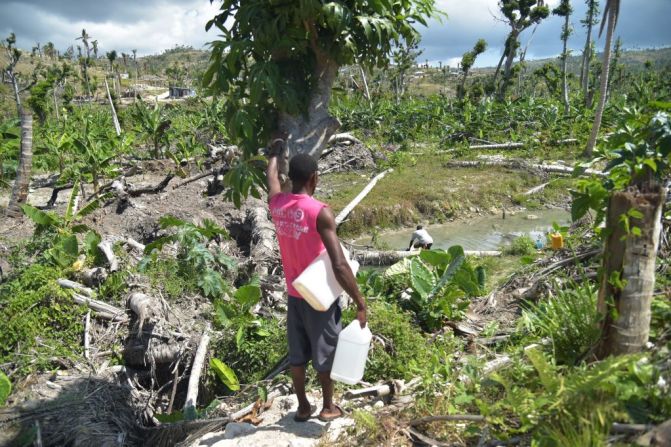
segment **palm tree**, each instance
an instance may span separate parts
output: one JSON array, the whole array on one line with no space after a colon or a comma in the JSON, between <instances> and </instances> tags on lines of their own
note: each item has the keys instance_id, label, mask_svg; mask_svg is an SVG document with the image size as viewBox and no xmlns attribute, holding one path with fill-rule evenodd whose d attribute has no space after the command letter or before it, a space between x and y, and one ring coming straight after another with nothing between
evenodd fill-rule
<instances>
[{"instance_id":1,"label":"palm tree","mask_svg":"<svg viewBox=\"0 0 671 447\"><path fill-rule=\"evenodd\" d=\"M31 113L21 109L21 137L19 163L16 176L15 181L7 210L7 216L12 217L17 217L21 215L20 205L27 202L32 165L32 138L33 134L32 129L33 118Z\"/></svg>"},{"instance_id":2,"label":"palm tree","mask_svg":"<svg viewBox=\"0 0 671 447\"><path fill-rule=\"evenodd\" d=\"M85 29L82 30L81 36L76 38L75 40L82 40L85 47L86 53L86 58L81 58L81 50L80 53L80 62L81 64L88 95L91 96L91 92L90 87L88 75L88 66L90 59L90 52L89 41L90 37L87 33Z\"/></svg>"},{"instance_id":3,"label":"palm tree","mask_svg":"<svg viewBox=\"0 0 671 447\"><path fill-rule=\"evenodd\" d=\"M110 72L113 72L113 68L114 62L115 61L117 57L117 53L116 50L112 50L112 51L106 53L106 56L109 61L110 65Z\"/></svg>"},{"instance_id":4,"label":"palm tree","mask_svg":"<svg viewBox=\"0 0 671 447\"><path fill-rule=\"evenodd\" d=\"M94 55L94 59L96 59L97 61L98 55L98 41L96 40L94 40L91 42L92 44Z\"/></svg>"},{"instance_id":5,"label":"palm tree","mask_svg":"<svg viewBox=\"0 0 671 447\"><path fill-rule=\"evenodd\" d=\"M137 49L132 49L133 57L133 61L135 66L136 74L136 79L140 78L139 77L139 70L137 62Z\"/></svg>"},{"instance_id":6,"label":"palm tree","mask_svg":"<svg viewBox=\"0 0 671 447\"><path fill-rule=\"evenodd\" d=\"M600 37L607 22L606 39L603 58L603 64L600 82L600 98L595 113L595 117L590 137L584 152L584 156L591 157L596 143L597 136L601 123L606 100L611 59L611 52L612 40L619 13L620 0L608 0L605 7L599 35Z\"/></svg>"},{"instance_id":7,"label":"palm tree","mask_svg":"<svg viewBox=\"0 0 671 447\"><path fill-rule=\"evenodd\" d=\"M567 41L572 32L570 21L570 15L572 12L572 8L569 0L561 0L559 6L553 10L553 14L564 18L564 24L562 28L561 38L563 42L563 50L561 55L562 69L562 92L564 107L564 113L568 115L570 106L569 101L569 91L567 75L567 62L569 54L569 51L567 47Z\"/></svg>"},{"instance_id":8,"label":"palm tree","mask_svg":"<svg viewBox=\"0 0 671 447\"><path fill-rule=\"evenodd\" d=\"M598 0L586 0L587 6L588 7L587 16L581 23L587 28L587 34L586 41L583 53L581 68L581 78L580 78L584 99L585 97L585 107L590 107L590 102L588 93L589 83L589 78L590 66L592 55L592 27L598 23L598 19L597 17L599 4Z\"/></svg>"}]
</instances>

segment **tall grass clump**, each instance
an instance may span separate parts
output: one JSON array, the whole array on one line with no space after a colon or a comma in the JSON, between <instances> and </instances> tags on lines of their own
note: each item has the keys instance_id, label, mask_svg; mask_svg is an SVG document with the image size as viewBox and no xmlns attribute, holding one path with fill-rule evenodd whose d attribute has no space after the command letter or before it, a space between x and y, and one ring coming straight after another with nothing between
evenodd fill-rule
<instances>
[{"instance_id":1,"label":"tall grass clump","mask_svg":"<svg viewBox=\"0 0 671 447\"><path fill-rule=\"evenodd\" d=\"M519 323L533 335L551 338L557 362L564 364L573 364L599 338L599 329L597 323L598 316L596 307L597 293L597 288L589 283L580 284L570 283L560 293L537 304L527 303Z\"/></svg>"}]
</instances>

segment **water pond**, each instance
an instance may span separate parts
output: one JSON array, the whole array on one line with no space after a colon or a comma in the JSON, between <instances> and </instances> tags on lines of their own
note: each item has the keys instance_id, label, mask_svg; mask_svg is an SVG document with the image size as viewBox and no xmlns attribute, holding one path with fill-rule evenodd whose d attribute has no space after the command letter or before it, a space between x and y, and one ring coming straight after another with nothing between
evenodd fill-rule
<instances>
[{"instance_id":1,"label":"water pond","mask_svg":"<svg viewBox=\"0 0 671 447\"><path fill-rule=\"evenodd\" d=\"M570 223L570 213L562 209L545 209L541 210L518 212L512 216L508 214L504 220L501 215L491 215L443 224L424 226L434 239L433 248L447 248L453 245L460 245L466 250L497 250L508 244L517 237L526 234L535 241L539 238L544 244L546 240L546 233L550 231L554 222L560 225L566 225ZM389 249L400 250L407 249L414 228L407 228L399 230L384 232L378 235L378 243ZM356 240L355 244L371 245L371 234Z\"/></svg>"}]
</instances>

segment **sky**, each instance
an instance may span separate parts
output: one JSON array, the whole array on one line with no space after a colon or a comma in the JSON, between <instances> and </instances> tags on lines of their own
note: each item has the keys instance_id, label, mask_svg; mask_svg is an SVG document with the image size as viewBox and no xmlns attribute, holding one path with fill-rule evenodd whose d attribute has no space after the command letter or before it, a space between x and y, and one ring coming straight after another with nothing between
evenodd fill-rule
<instances>
[{"instance_id":1,"label":"sky","mask_svg":"<svg viewBox=\"0 0 671 447\"><path fill-rule=\"evenodd\" d=\"M36 42L45 43L51 40L60 51L78 43L75 39L84 27L91 38L99 41L99 55L116 48L119 53L138 49L138 55L157 54L176 45L187 45L205 49L207 42L216 39L216 29L205 33L204 24L216 14L219 2L211 4L209 0L113 0L105 2L98 0L0 0L0 37L4 38L11 32L16 32L19 48L31 49ZM431 20L427 28L421 27L423 53L418 60L422 62L428 60L431 65L444 64L456 66L463 53L469 50L480 37L488 41L488 50L476 61L476 66L492 66L498 62L508 29L505 23L495 20L498 15L497 0L437 0L438 7L448 16L440 21ZM671 0L623 0L616 35L622 38L624 47L629 49L671 46ZM561 52L560 34L563 18L551 16L539 26L529 46L527 59L553 57ZM585 0L573 0L574 13L571 20L575 30L568 44L578 55L584 45L585 32L580 23L586 11ZM531 34L529 30L522 35L522 46L526 45ZM556 5L560 0L547 0L550 6ZM602 48L602 41L596 47Z\"/></svg>"}]
</instances>

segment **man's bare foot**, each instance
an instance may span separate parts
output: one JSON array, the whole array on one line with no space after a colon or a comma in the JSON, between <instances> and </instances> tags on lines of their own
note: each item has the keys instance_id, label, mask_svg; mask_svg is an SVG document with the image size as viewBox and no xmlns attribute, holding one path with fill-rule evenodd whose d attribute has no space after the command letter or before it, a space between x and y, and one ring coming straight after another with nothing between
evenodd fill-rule
<instances>
[{"instance_id":1,"label":"man's bare foot","mask_svg":"<svg viewBox=\"0 0 671 447\"><path fill-rule=\"evenodd\" d=\"M314 409L311 405L303 406L299 405L299 406L294 416L294 420L297 422L304 422L310 419L311 416L314 410Z\"/></svg>"},{"instance_id":2,"label":"man's bare foot","mask_svg":"<svg viewBox=\"0 0 671 447\"><path fill-rule=\"evenodd\" d=\"M337 405L333 404L330 408L323 408L318 417L320 421L327 422L338 418L343 415L343 410Z\"/></svg>"}]
</instances>

